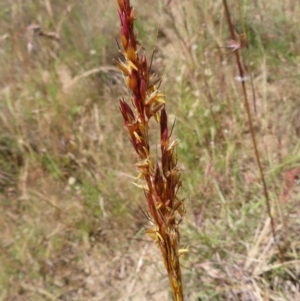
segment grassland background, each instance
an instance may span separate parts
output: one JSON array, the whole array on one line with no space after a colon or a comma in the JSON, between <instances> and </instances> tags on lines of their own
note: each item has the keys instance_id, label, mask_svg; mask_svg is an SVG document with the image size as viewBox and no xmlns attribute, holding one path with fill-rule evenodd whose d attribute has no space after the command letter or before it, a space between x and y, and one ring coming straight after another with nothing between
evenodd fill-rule
<instances>
[{"instance_id":1,"label":"grassland background","mask_svg":"<svg viewBox=\"0 0 300 301\"><path fill-rule=\"evenodd\" d=\"M168 290L168 281L155 246L142 232L147 222L139 207L145 206L143 193L131 183L137 174L133 165L135 157L122 125L118 102L120 96L128 97L119 71L115 68L112 59L120 56L114 39L120 35L116 1L2 0L0 4L0 301L87 300L127 301L132 300L171 300ZM268 300L300 300L300 192L299 180L300 170L299 142L300 130L300 2L291 0L249 1L228 0L237 33L246 29L250 49L241 50L244 62L252 73L256 99L257 113L252 108L256 135L266 176L279 243L286 253L281 260L272 236L260 179L254 156L239 82L235 79L237 72L232 55L225 47L230 39L226 27L221 1L172 1L168 7L161 1L132 1L136 9L138 37L150 56L155 47L153 71L163 75L162 89L166 96L169 120L177 120L173 136L182 140L177 153L179 162L184 171L181 195L186 198L187 214L181 226L181 245L190 247L187 261L182 261L186 300L238 300L245 301ZM253 96L252 86L246 83L251 100Z\"/></svg>"}]
</instances>

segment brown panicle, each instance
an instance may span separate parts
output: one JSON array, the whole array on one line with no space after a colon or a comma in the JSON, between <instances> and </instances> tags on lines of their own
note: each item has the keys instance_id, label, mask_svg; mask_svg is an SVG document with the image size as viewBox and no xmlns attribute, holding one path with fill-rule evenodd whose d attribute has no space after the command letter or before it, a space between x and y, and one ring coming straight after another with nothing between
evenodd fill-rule
<instances>
[{"instance_id":1,"label":"brown panicle","mask_svg":"<svg viewBox=\"0 0 300 301\"><path fill-rule=\"evenodd\" d=\"M149 80L149 69L145 51L139 56L139 51L142 47L137 48L138 43L134 30L135 13L128 0L118 0L121 27L122 53L124 60L115 62L125 76L128 89L131 95L131 106L123 99L119 100L120 109L129 138L137 155L137 161L136 166L140 172L136 185L144 190L148 209L147 217L151 224L146 232L157 244L161 252L175 300L183 301L183 293L179 258L182 251L179 247L179 234L178 225L184 214L184 207L183 200L179 201L176 195L181 185L180 176L180 170L177 166L177 158L175 149L179 140L170 141L170 136L168 128L168 121L164 96L158 89L162 79L154 80L150 85ZM151 153L149 137L149 123L152 117L160 124L160 145L161 155L160 162L152 162L154 157ZM156 145L152 146L156 150Z\"/></svg>"}]
</instances>

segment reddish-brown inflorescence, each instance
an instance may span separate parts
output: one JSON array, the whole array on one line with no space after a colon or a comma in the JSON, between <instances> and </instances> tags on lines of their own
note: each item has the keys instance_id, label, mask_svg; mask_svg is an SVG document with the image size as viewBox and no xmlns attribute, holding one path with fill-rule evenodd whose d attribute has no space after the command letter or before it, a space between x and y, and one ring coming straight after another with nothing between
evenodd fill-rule
<instances>
[{"instance_id":1,"label":"reddish-brown inflorescence","mask_svg":"<svg viewBox=\"0 0 300 301\"><path fill-rule=\"evenodd\" d=\"M157 87L160 83L161 79L151 82L145 51L140 55L141 48L134 30L135 13L128 0L118 0L121 29L122 52L124 59L116 62L126 79L127 86L132 95L131 106L122 98L119 102L124 124L132 144L138 156L138 161L136 165L140 173L138 177L146 182L136 184L144 189L152 226L145 231L157 242L163 256L165 266L168 273L175 300L183 300L179 256L187 250L179 250L179 237L178 224L185 212L184 207L184 200L178 200L177 193L181 185L180 170L177 166L176 146L179 140L170 141L170 134L168 128L168 120L165 105L164 95L160 93ZM149 128L149 122L152 117L160 123L161 141L161 162L153 163L148 136Z\"/></svg>"}]
</instances>

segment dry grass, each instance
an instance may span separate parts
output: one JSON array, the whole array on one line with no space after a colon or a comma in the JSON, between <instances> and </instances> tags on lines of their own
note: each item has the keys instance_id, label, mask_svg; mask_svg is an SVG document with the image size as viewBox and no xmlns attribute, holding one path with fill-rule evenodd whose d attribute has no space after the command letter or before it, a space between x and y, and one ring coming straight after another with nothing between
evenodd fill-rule
<instances>
[{"instance_id":1,"label":"dry grass","mask_svg":"<svg viewBox=\"0 0 300 301\"><path fill-rule=\"evenodd\" d=\"M167 300L172 297L165 290L168 281L153 244L142 234L145 220L139 209L145 197L131 185L136 173L128 168L135 157L121 126L122 122L115 100L126 92L119 85L123 80L115 69L112 58L117 56L114 37L118 36L117 4L113 2L93 1L73 1L71 6L55 1L6 1L0 4L0 68L0 213L1 242L0 271L0 300ZM299 300L300 271L299 218L299 76L300 34L298 26L300 7L297 1L273 1L267 2L255 1L243 6L241 17L233 4L232 15L237 32L244 26L248 33L249 50L241 53L252 72L256 95L257 115L253 114L255 131L268 186L278 239L285 251L285 259L281 262L272 235L241 96L240 83L235 80L237 72L234 62L225 47L230 39L226 26L221 1L172 1L165 9L160 2L147 1L142 5L134 2L140 18L137 23L139 38L148 50L157 45L154 68L159 74L164 73L163 90L169 100L169 114L177 117L175 136L182 140L177 154L184 167L184 194L187 198L187 216L182 231L182 245L190 245L188 261L183 262L183 278L187 300ZM287 237L290 244L284 244L283 237ZM252 89L247 86L251 100Z\"/></svg>"}]
</instances>

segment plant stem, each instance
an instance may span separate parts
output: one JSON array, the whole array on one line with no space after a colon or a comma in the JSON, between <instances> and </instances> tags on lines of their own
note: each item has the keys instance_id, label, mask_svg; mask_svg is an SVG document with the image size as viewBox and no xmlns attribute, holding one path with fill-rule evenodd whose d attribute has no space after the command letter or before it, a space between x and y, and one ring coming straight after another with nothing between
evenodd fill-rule
<instances>
[{"instance_id":1,"label":"plant stem","mask_svg":"<svg viewBox=\"0 0 300 301\"><path fill-rule=\"evenodd\" d=\"M271 229L274 241L278 248L280 256L283 258L283 252L280 247L277 241L276 236L275 224L271 209L270 201L267 187L264 174L262 165L260 160L260 156L258 150L256 139L254 131L252 118L249 104L247 92L245 82L245 74L241 63L239 54L238 50L234 51L239 72L239 75L241 79L242 91L243 89L244 104L247 115L250 133L251 133L252 142L254 147L255 155L261 179L263 185L263 189L264 195L266 202L268 214L271 222ZM228 7L227 0L223 0L223 4L225 11L226 18L232 41L236 40L235 34Z\"/></svg>"}]
</instances>

